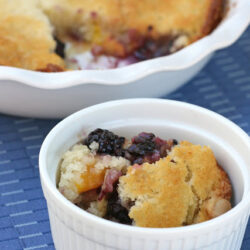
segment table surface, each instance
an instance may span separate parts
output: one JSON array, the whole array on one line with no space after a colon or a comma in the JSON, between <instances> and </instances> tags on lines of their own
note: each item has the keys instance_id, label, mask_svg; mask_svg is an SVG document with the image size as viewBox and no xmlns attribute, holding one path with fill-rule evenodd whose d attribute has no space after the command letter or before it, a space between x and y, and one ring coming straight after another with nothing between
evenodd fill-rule
<instances>
[{"instance_id":1,"label":"table surface","mask_svg":"<svg viewBox=\"0 0 250 250\"><path fill-rule=\"evenodd\" d=\"M45 136L59 120L44 120L13 117L0 114L0 249L38 249L42 248L47 249L54 249L53 241L51 235L46 203L42 191L39 178L38 163L38 157L40 146ZM172 94L163 96L165 98L183 101L199 105L221 114L237 124L250 135L250 26L248 29L234 45L226 49L217 52L211 61L195 78ZM250 222L249 222L242 246L242 250L250 249Z\"/></svg>"}]
</instances>

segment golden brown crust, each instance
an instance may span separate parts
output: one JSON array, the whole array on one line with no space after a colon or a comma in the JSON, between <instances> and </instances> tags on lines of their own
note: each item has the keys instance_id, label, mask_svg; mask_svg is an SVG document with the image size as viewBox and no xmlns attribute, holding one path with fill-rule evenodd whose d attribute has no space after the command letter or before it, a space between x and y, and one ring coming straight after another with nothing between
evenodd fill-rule
<instances>
[{"instance_id":1,"label":"golden brown crust","mask_svg":"<svg viewBox=\"0 0 250 250\"><path fill-rule=\"evenodd\" d=\"M64 63L62 59L53 52L56 44L52 37L52 30L47 19L40 10L36 6L36 1L25 0L17 1L12 0L8 1L4 0L0 0L0 65L11 66L34 70L46 68L48 64L53 64L64 68Z\"/></svg>"},{"instance_id":2,"label":"golden brown crust","mask_svg":"<svg viewBox=\"0 0 250 250\"><path fill-rule=\"evenodd\" d=\"M146 163L142 167L135 170L133 167L130 167L126 176L120 178L120 184L119 189L120 197L134 201L135 205L130 209L129 216L135 221L135 225L143 227L173 227L182 225L186 219L188 208L193 202L193 194L185 180L188 173L186 168L183 163L177 165L171 162L169 156L168 158L162 159L156 163L151 165Z\"/></svg>"},{"instance_id":3,"label":"golden brown crust","mask_svg":"<svg viewBox=\"0 0 250 250\"><path fill-rule=\"evenodd\" d=\"M161 36L165 34L178 32L186 34L189 38L191 42L209 33L215 26L218 22L219 14L222 8L222 0L206 0L202 1L198 0L188 0L190 1L182 0L144 0L142 5L141 1L126 0L122 0L122 9L123 15L127 17L125 21L127 28L131 28L139 30L141 34L147 35L149 26L153 28L151 32L154 36Z\"/></svg>"},{"instance_id":4,"label":"golden brown crust","mask_svg":"<svg viewBox=\"0 0 250 250\"><path fill-rule=\"evenodd\" d=\"M134 202L134 205L130 208L129 215L134 221L136 226L151 227L173 227L202 222L217 216L231 208L230 202L231 194L231 187L230 182L225 172L218 166L212 151L209 147L196 145L184 141L178 146L174 147L170 154L166 158L162 159L154 164L143 164L141 168L130 167L126 175L120 178L119 187L119 193L124 205Z\"/></svg>"}]
</instances>

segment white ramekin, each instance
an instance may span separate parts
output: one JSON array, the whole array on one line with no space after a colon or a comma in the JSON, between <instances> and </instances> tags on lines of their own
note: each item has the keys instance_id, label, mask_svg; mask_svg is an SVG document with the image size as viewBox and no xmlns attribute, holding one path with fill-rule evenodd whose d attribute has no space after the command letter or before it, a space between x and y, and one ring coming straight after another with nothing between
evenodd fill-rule
<instances>
[{"instance_id":1,"label":"white ramekin","mask_svg":"<svg viewBox=\"0 0 250 250\"><path fill-rule=\"evenodd\" d=\"M139 97L158 97L168 94L185 83L200 71L203 66L207 63L215 51L228 46L235 42L247 27L250 21L250 0L228 0L230 8L225 18L211 34L185 48L174 54L138 63L122 68L110 70L85 70L57 73L48 73L34 72L10 67L0 66L0 112L15 115L48 118L60 118L70 114L84 107L110 100Z\"/></svg>"},{"instance_id":2,"label":"white ramekin","mask_svg":"<svg viewBox=\"0 0 250 250\"><path fill-rule=\"evenodd\" d=\"M75 250L105 250L156 250L170 249L174 250L191 249L235 250L240 249L250 211L250 141L248 135L232 122L213 112L197 106L180 102L156 99L131 99L104 103L84 109L70 116L61 122L49 133L42 146L39 158L39 164L42 187L47 201L52 233L56 249ZM121 135L130 136L142 131L152 132L164 138L175 138L179 140L188 140L197 144L208 145L212 148L219 163L229 175L233 188L233 201L234 207L228 212L212 220L198 224L184 227L160 229L134 227L112 222L95 216L79 208L66 199L56 188L56 176L59 162L62 155L66 150L85 136L89 132L97 127L109 129Z\"/></svg>"}]
</instances>

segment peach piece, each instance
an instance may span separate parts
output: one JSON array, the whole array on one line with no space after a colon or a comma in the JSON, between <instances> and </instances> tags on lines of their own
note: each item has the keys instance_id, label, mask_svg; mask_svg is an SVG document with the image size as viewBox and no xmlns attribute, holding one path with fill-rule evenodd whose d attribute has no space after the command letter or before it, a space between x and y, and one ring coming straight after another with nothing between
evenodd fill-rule
<instances>
[{"instance_id":1,"label":"peach piece","mask_svg":"<svg viewBox=\"0 0 250 250\"><path fill-rule=\"evenodd\" d=\"M87 171L86 171L82 174L81 175L81 182L75 183L76 187L77 187L78 193L82 193L99 187L103 184L106 169L101 170L97 170L93 167L95 166L87 166Z\"/></svg>"}]
</instances>

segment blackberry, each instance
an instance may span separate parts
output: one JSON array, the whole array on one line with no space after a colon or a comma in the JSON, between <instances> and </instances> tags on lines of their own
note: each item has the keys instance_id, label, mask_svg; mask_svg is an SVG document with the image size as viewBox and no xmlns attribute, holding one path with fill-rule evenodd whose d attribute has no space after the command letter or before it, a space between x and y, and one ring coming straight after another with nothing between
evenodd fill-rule
<instances>
[{"instance_id":1,"label":"blackberry","mask_svg":"<svg viewBox=\"0 0 250 250\"><path fill-rule=\"evenodd\" d=\"M125 152L124 157L132 162L132 164L138 164L140 165L146 162L151 163L153 163L159 160L159 159L167 156L167 151L171 149L171 147L179 143L175 140L169 140L167 141L155 136L154 134L150 133L143 132L139 134L139 135L132 138L132 145L129 146Z\"/></svg>"},{"instance_id":2,"label":"blackberry","mask_svg":"<svg viewBox=\"0 0 250 250\"><path fill-rule=\"evenodd\" d=\"M117 156L122 156L124 153L122 147L125 141L125 139L124 137L120 137L112 132L107 130L105 130L98 128L90 133L84 143L89 147L92 142L96 142L99 144L98 153L107 154Z\"/></svg>"},{"instance_id":3,"label":"blackberry","mask_svg":"<svg viewBox=\"0 0 250 250\"><path fill-rule=\"evenodd\" d=\"M149 157L154 154L156 150L156 145L154 141L155 137L155 134L143 132L139 134L139 135L132 138L132 145L128 147L125 153L125 157L129 160L134 164L142 164L145 162L150 162Z\"/></svg>"},{"instance_id":4,"label":"blackberry","mask_svg":"<svg viewBox=\"0 0 250 250\"><path fill-rule=\"evenodd\" d=\"M174 146L177 145L178 145L178 141L175 139L172 140Z\"/></svg>"},{"instance_id":5,"label":"blackberry","mask_svg":"<svg viewBox=\"0 0 250 250\"><path fill-rule=\"evenodd\" d=\"M150 37L146 38L144 41L142 46L137 49L134 53L134 56L139 60L145 60L159 57L167 55L171 53L171 51L170 50L176 37L172 36L163 36L158 39L154 39Z\"/></svg>"},{"instance_id":6,"label":"blackberry","mask_svg":"<svg viewBox=\"0 0 250 250\"><path fill-rule=\"evenodd\" d=\"M116 189L109 195L108 199L107 210L106 218L110 220L114 220L120 223L125 224L131 225L132 223L132 221L128 215L128 210L120 204L120 203L117 190Z\"/></svg>"},{"instance_id":7,"label":"blackberry","mask_svg":"<svg viewBox=\"0 0 250 250\"><path fill-rule=\"evenodd\" d=\"M65 52L64 54L65 48L65 44L63 43L57 39L56 40L56 48L55 50L56 54L63 58L65 58Z\"/></svg>"},{"instance_id":8,"label":"blackberry","mask_svg":"<svg viewBox=\"0 0 250 250\"><path fill-rule=\"evenodd\" d=\"M132 143L136 144L140 143L144 143L152 141L155 137L156 136L152 133L149 133L143 132L139 134L139 135L132 138Z\"/></svg>"},{"instance_id":9,"label":"blackberry","mask_svg":"<svg viewBox=\"0 0 250 250\"><path fill-rule=\"evenodd\" d=\"M148 153L152 153L155 148L155 143L152 141L144 141L146 142L135 144L133 144L127 149L129 153L134 154L140 155L143 156L147 154Z\"/></svg>"}]
</instances>

